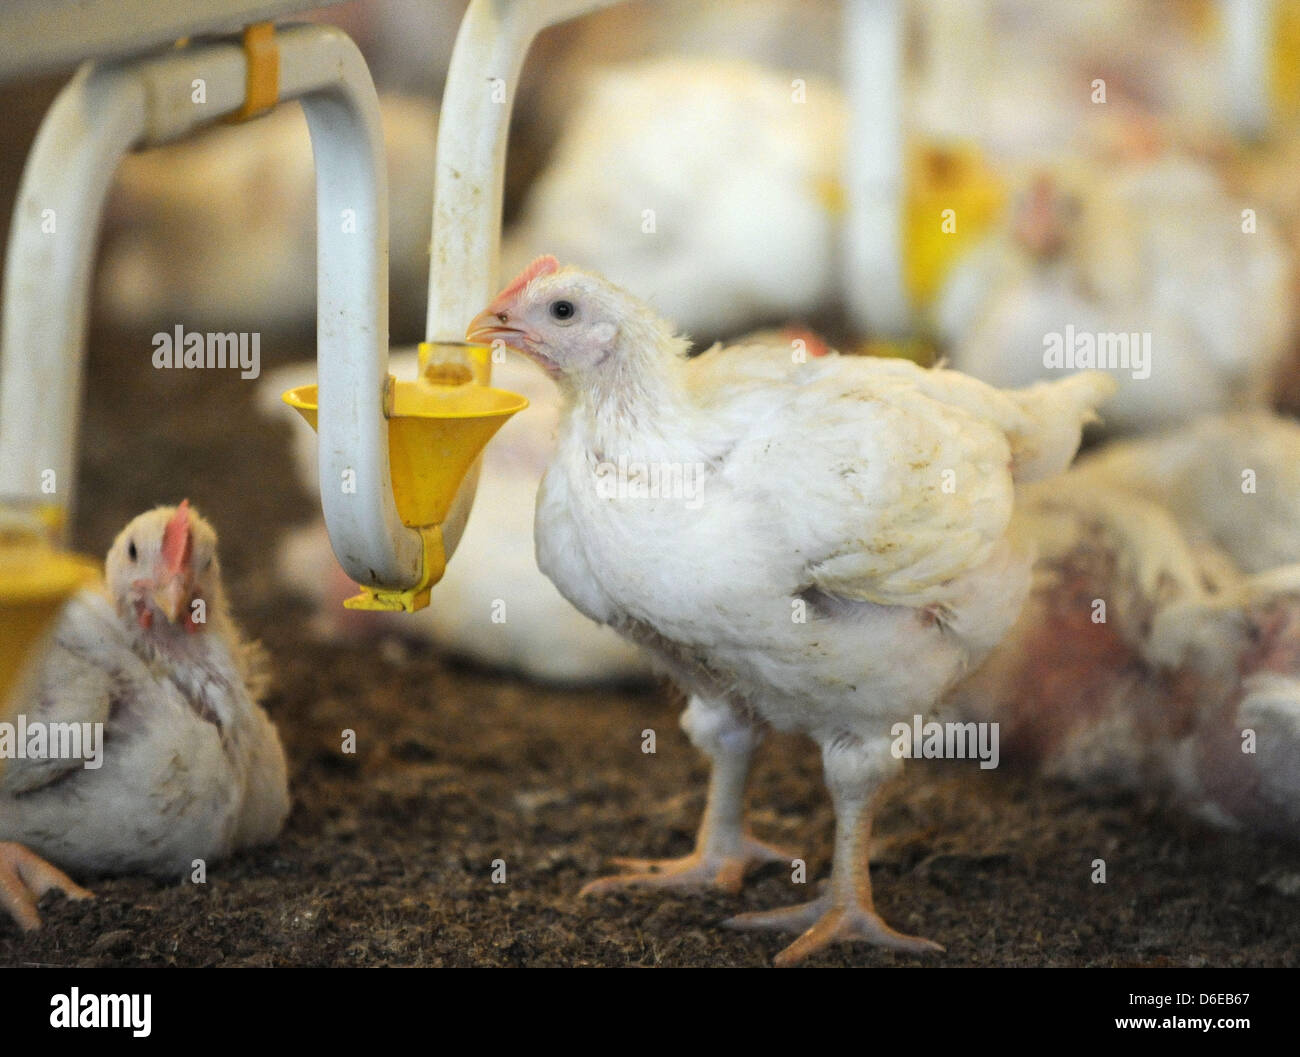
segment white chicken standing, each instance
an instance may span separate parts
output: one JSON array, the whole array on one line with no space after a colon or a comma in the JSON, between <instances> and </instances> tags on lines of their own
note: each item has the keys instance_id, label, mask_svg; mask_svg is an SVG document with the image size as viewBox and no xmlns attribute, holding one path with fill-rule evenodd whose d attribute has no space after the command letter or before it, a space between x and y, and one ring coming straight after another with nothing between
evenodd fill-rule
<instances>
[{"instance_id":1,"label":"white chicken standing","mask_svg":"<svg viewBox=\"0 0 1300 1057\"><path fill-rule=\"evenodd\" d=\"M0 895L1 904L26 928L39 926L36 899L52 885L78 896L88 895L42 858L71 871L96 874L138 872L176 878L191 870L195 858L208 862L243 847L268 842L278 834L289 812L286 763L277 731L257 701L265 682L260 649L242 641L229 613L211 525L183 502L177 507L160 507L136 517L117 537L107 555L104 589L82 591L68 603L14 703L13 715L25 716L25 724L102 724L102 756L89 768L86 742L79 758L10 758L0 781Z\"/></svg>"},{"instance_id":2,"label":"white chicken standing","mask_svg":"<svg viewBox=\"0 0 1300 1057\"><path fill-rule=\"evenodd\" d=\"M962 673L981 660L1014 622L1028 587L1031 560L1007 539L1017 481L1059 473L1074 455L1082 426L1114 384L1102 374L1083 374L1021 392L1001 392L955 372L923 370L910 362L828 355L797 363L787 347L764 356L718 349L688 364L685 341L645 305L598 276L541 257L522 273L470 324L469 340L504 343L530 357L557 380L566 401L556 449L538 495L536 542L539 567L580 610L648 648L692 695L682 725L714 765L708 803L693 855L589 885L595 892L627 884L738 886L749 865L780 856L745 833L742 798L751 758L764 726L805 731L819 744L838 824L828 893L799 907L732 918L735 927L804 931L777 959L792 964L835 940L863 939L902 951L936 950L936 944L890 929L875 911L866 859L874 794L902 765L891 751L891 724L927 712ZM783 378L772 377L780 354L788 358Z\"/></svg>"},{"instance_id":3,"label":"white chicken standing","mask_svg":"<svg viewBox=\"0 0 1300 1057\"><path fill-rule=\"evenodd\" d=\"M659 311L695 335L719 336L759 322L806 318L833 296L845 109L839 90L820 80L803 80L746 63L682 57L602 70L593 76L587 95L567 122L549 164L528 195L520 221L507 233L502 252L503 271L512 276L542 250L558 254L642 293Z\"/></svg>"},{"instance_id":4,"label":"white chicken standing","mask_svg":"<svg viewBox=\"0 0 1300 1057\"><path fill-rule=\"evenodd\" d=\"M995 235L956 263L936 307L936 323L953 366L995 385L1014 386L1051 376L1049 339L1072 353L1092 340L1096 354L1129 360L1111 371L1121 388L1107 408L1107 428L1119 432L1147 431L1182 423L1191 415L1262 404L1292 332L1291 263L1273 225L1262 213L1249 220L1208 169L1187 158L1171 157L1154 162L1120 164L1103 173L1081 166L1071 174L1039 175Z\"/></svg>"}]
</instances>

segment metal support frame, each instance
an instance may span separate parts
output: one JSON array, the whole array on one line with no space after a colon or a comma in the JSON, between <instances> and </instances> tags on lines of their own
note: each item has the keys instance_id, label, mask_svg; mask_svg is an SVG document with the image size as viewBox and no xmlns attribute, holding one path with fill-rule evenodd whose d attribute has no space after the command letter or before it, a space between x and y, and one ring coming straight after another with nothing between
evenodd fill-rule
<instances>
[{"instance_id":1,"label":"metal support frame","mask_svg":"<svg viewBox=\"0 0 1300 1057\"><path fill-rule=\"evenodd\" d=\"M24 170L6 258L3 329L0 333L0 500L67 510L75 490L75 457L92 265L104 202L115 170L126 151L172 141L243 107L248 73L247 53L234 42L214 42L120 63L87 63L64 89L46 117ZM377 96L361 54L343 32L323 24L279 29L279 97L301 100L311 135L317 175L318 272L319 466L323 512L334 551L347 574L363 585L399 590L419 581L422 541L398 516L391 489L384 404L388 365L388 230L386 177ZM445 93L438 151L428 334L430 341L460 340L468 320L495 290L509 112L525 53L540 29L618 0L473 0L460 30ZM461 489L443 531L446 554L455 550L473 500L476 472ZM53 498L40 487L47 469L56 474ZM194 102L196 79L204 81L204 102Z\"/></svg>"}]
</instances>

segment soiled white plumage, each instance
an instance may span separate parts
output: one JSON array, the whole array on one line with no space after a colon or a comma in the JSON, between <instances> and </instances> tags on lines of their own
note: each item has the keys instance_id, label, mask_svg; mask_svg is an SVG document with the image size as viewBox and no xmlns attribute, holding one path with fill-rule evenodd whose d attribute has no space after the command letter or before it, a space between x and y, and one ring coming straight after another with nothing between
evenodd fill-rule
<instances>
[{"instance_id":1,"label":"soiled white plumage","mask_svg":"<svg viewBox=\"0 0 1300 1057\"><path fill-rule=\"evenodd\" d=\"M103 765L88 770L81 759L10 759L0 779L0 840L22 844L61 867L81 873L144 872L166 877L182 876L197 858L209 863L239 848L273 839L289 812L285 759L276 730L256 700L265 682L258 651L242 642L228 614L211 526L185 507L156 509L135 519L122 531L109 554L106 586L81 592L68 603L11 711L29 722L103 723Z\"/></svg>"},{"instance_id":2,"label":"soiled white plumage","mask_svg":"<svg viewBox=\"0 0 1300 1057\"><path fill-rule=\"evenodd\" d=\"M953 366L996 385L1021 385L1054 373L1045 365L1046 335L1064 334L1150 334L1150 376L1137 378L1133 369L1112 370L1121 390L1107 406L1106 428L1118 432L1146 431L1181 424L1190 415L1261 403L1292 332L1290 263L1272 223L1260 212L1255 232L1243 232L1243 203L1230 198L1208 169L1188 159L1172 157L1160 161L1088 168L1040 180L988 241L956 264L937 306L937 322Z\"/></svg>"},{"instance_id":3,"label":"soiled white plumage","mask_svg":"<svg viewBox=\"0 0 1300 1057\"><path fill-rule=\"evenodd\" d=\"M645 637L708 653L714 690L739 691L772 724L808 730L818 740L848 731L867 736L880 729L881 716L929 707L940 688L996 640L1017 609L1016 583L1026 566L1004 547L1014 496L1012 464L1019 453L1038 450L1044 421L1068 422L1075 435L1050 453L1059 463L1067 460L1099 389L1090 377L1027 397L996 392L952 372L928 372L906 362L829 356L789 369L783 382L746 378L744 354L738 354L730 386L710 388L692 409L679 390L612 413L579 401L561 429L557 454L538 497L538 557L543 570L590 617ZM676 500L635 505L604 502L589 489L592 464L625 452L631 458L706 466L701 509L686 513ZM914 636L935 652L921 671L900 653ZM816 617L803 625L791 622L791 599L807 598ZM918 609L941 609L944 633L918 626ZM647 418L662 415L662 434ZM683 390L693 373L683 365Z\"/></svg>"},{"instance_id":4,"label":"soiled white plumage","mask_svg":"<svg viewBox=\"0 0 1300 1057\"><path fill-rule=\"evenodd\" d=\"M759 322L805 317L824 303L833 290L837 220L834 205L845 129L845 109L838 91L820 80L807 79L805 101L795 102L794 78L807 75L780 73L738 61L673 58L598 71L556 145L552 159L528 195L519 224L509 231L502 252L504 273L512 274L540 252L556 253L641 293L657 310L696 335L722 335Z\"/></svg>"},{"instance_id":5,"label":"soiled white plumage","mask_svg":"<svg viewBox=\"0 0 1300 1057\"><path fill-rule=\"evenodd\" d=\"M1112 386L1102 375L1083 375L1027 393L1003 393L948 371L927 371L907 362L830 355L795 364L788 351L717 350L688 365L684 342L639 302L605 280L544 258L516 279L471 325L470 340L501 340L532 357L559 380L566 402L555 455L539 491L536 526L538 565L579 609L649 648L693 696L683 724L716 765L713 790L695 854L664 869L598 882L738 884L747 866L773 854L742 833L738 793L762 726L805 731L821 745L840 823L830 899L739 924L810 929L782 958L795 961L835 938L863 938L913 952L934 946L894 932L875 915L863 866L870 795L900 765L889 750L892 723L929 711L947 687L991 648L1015 619L1028 584L1030 558L1007 539L1016 482L1055 471L1070 460L1083 422ZM697 476L698 490L647 496L652 474L676 467ZM781 355L788 357L784 377L773 377Z\"/></svg>"}]
</instances>

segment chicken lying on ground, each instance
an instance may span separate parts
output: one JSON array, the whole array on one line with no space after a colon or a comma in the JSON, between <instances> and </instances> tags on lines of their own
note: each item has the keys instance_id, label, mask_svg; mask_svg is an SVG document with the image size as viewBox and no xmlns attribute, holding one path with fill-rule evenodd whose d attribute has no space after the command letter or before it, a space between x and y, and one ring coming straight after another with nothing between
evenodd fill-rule
<instances>
[{"instance_id":1,"label":"chicken lying on ground","mask_svg":"<svg viewBox=\"0 0 1300 1057\"><path fill-rule=\"evenodd\" d=\"M1039 176L1024 190L998 231L954 266L935 311L938 329L953 367L996 385L1024 385L1077 364L1110 368L1121 389L1107 407L1106 426L1112 432L1139 432L1179 425L1191 415L1264 404L1293 331L1291 264L1276 230L1262 212L1248 231L1242 202L1232 199L1208 168L1188 158L1170 157L1156 161L1127 162L1102 173L1080 166L1070 172Z\"/></svg>"},{"instance_id":2,"label":"chicken lying on ground","mask_svg":"<svg viewBox=\"0 0 1300 1057\"><path fill-rule=\"evenodd\" d=\"M48 732L53 724L84 724L79 758L9 758L0 782L0 894L0 902L26 929L39 926L36 899L52 886L77 897L89 895L39 856L77 874L143 872L173 879L190 871L195 858L209 862L242 847L268 842L278 834L289 811L286 764L278 733L256 700L265 684L259 649L241 640L229 613L216 554L217 538L211 526L184 502L178 507L160 507L135 518L118 536L107 555L105 589L83 591L69 602L13 703L11 715ZM92 759L91 740L101 751Z\"/></svg>"},{"instance_id":3,"label":"chicken lying on ground","mask_svg":"<svg viewBox=\"0 0 1300 1057\"><path fill-rule=\"evenodd\" d=\"M688 364L685 342L639 301L598 277L541 257L504 290L468 328L470 341L501 341L533 359L558 381L565 400L557 448L539 491L535 533L539 566L580 610L648 648L692 695L682 725L713 763L709 800L694 853L681 861L640 864L627 876L596 882L596 892L630 884L738 886L751 864L782 856L745 833L742 797L752 754L765 726L805 731L820 745L838 825L828 893L806 905L731 919L736 927L804 931L777 959L792 964L835 940L862 939L907 952L937 949L930 941L895 932L875 913L866 859L874 794L902 765L891 751L891 725L928 712L959 676L982 659L1014 622L1028 587L1031 561L1006 536L1018 481L1061 472L1074 455L1082 426L1114 384L1102 374L1084 374L1021 392L1001 392L955 372L922 369L909 362L825 355L797 363L788 350L715 350Z\"/></svg>"},{"instance_id":4,"label":"chicken lying on ground","mask_svg":"<svg viewBox=\"0 0 1300 1057\"><path fill-rule=\"evenodd\" d=\"M1096 788L1164 795L1212 824L1300 838L1300 564L1299 493L1293 479L1300 464L1300 426L1263 414L1210 419L1165 436L1116 444L1087 458L1057 482L1029 489L1016 513L1016 526L1039 550L1033 590L1016 626L977 674L959 687L950 704L965 719L1000 723L1003 758L1029 760L1048 775ZM1243 491L1245 469L1259 476Z\"/></svg>"},{"instance_id":5,"label":"chicken lying on ground","mask_svg":"<svg viewBox=\"0 0 1300 1057\"><path fill-rule=\"evenodd\" d=\"M1167 508L1194 547L1207 545L1224 550L1239 569L1248 574L1265 573L1284 565L1300 563L1300 423L1265 410L1203 417L1182 428L1154 436L1109 444L1093 453L1074 469L1070 479L1138 494Z\"/></svg>"},{"instance_id":6,"label":"chicken lying on ground","mask_svg":"<svg viewBox=\"0 0 1300 1057\"><path fill-rule=\"evenodd\" d=\"M429 609L413 615L363 612L343 608L343 600L356 594L358 587L338 566L322 521L289 531L277 557L277 577L287 586L313 600L319 606L312 626L317 636L330 641L388 636L431 641L444 650L486 666L513 671L537 682L568 685L639 681L649 677L648 662L638 649L578 612L539 571L533 553L533 521L537 486L550 455L560 409L556 387L530 365L511 355L493 367L493 385L526 396L530 413L510 419L484 451L474 507L459 546L468 560L453 560L436 588ZM284 390L316 381L316 364L304 362L271 372L260 384L258 407L268 418L283 422L287 412L279 396ZM297 443L293 449L298 479L308 495L319 495L316 434L294 415ZM393 354L389 368L399 378L414 378L418 369L415 352Z\"/></svg>"}]
</instances>

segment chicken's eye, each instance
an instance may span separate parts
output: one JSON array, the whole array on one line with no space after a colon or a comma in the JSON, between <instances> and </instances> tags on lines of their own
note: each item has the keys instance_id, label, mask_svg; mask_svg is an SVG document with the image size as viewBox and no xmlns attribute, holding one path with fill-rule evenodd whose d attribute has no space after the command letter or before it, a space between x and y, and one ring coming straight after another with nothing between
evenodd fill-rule
<instances>
[{"instance_id":1,"label":"chicken's eye","mask_svg":"<svg viewBox=\"0 0 1300 1057\"><path fill-rule=\"evenodd\" d=\"M550 313L552 317L558 321L566 322L572 319L576 313L575 305L570 301L566 300L557 300L550 305Z\"/></svg>"},{"instance_id":2,"label":"chicken's eye","mask_svg":"<svg viewBox=\"0 0 1300 1057\"><path fill-rule=\"evenodd\" d=\"M136 546L132 539L128 544L128 557L133 562L137 560L138 554Z\"/></svg>"}]
</instances>

